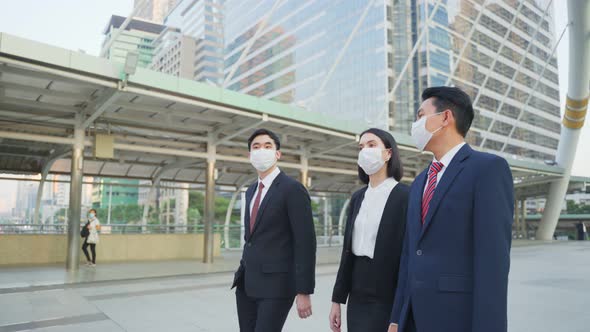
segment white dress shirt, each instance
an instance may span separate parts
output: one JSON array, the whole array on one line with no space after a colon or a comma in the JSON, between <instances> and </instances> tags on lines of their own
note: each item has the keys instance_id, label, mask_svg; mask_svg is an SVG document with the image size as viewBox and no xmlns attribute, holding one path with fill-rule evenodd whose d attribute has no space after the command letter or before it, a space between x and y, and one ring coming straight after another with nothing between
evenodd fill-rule
<instances>
[{"instance_id":1,"label":"white dress shirt","mask_svg":"<svg viewBox=\"0 0 590 332\"><path fill-rule=\"evenodd\" d=\"M395 179L389 178L375 188L373 188L369 185L366 191L358 214L355 221L353 228L352 251L355 256L366 256L372 259L374 255L375 244L384 209L391 192L398 183Z\"/></svg>"},{"instance_id":2,"label":"white dress shirt","mask_svg":"<svg viewBox=\"0 0 590 332\"><path fill-rule=\"evenodd\" d=\"M261 196L260 203L261 204L268 190L276 178L280 173L280 170L277 166L274 171L269 174L263 179L258 178L257 188L255 191L250 203L250 215L252 212L253 208L256 197L258 195L259 187L260 182L262 182L264 186Z\"/></svg>"},{"instance_id":3,"label":"white dress shirt","mask_svg":"<svg viewBox=\"0 0 590 332\"><path fill-rule=\"evenodd\" d=\"M459 151L459 150L467 143L463 142L454 147L450 150L441 158L440 162L443 163L443 167L439 173L437 175L437 187L440 182L445 171L450 163L451 163L455 156ZM428 186L428 174L427 176L427 180L426 182L423 190L423 194L425 193L426 189ZM433 163L438 162L434 156L433 161Z\"/></svg>"}]
</instances>

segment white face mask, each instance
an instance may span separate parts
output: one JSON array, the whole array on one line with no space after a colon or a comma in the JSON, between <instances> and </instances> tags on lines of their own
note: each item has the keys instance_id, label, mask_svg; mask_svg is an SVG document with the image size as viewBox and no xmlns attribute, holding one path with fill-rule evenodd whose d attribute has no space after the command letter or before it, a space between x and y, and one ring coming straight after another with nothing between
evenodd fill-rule
<instances>
[{"instance_id":1,"label":"white face mask","mask_svg":"<svg viewBox=\"0 0 590 332\"><path fill-rule=\"evenodd\" d=\"M411 136L416 146L420 151L424 151L424 149L433 136L432 135L444 127L442 126L433 132L429 132L426 127L426 122L427 118L443 114L445 112L441 112L427 116L424 116L420 119L412 124Z\"/></svg>"},{"instance_id":2,"label":"white face mask","mask_svg":"<svg viewBox=\"0 0 590 332\"><path fill-rule=\"evenodd\" d=\"M359 152L358 159L358 165L364 170L367 175L372 175L378 172L385 163L385 161L382 156L383 149L379 148L364 148Z\"/></svg>"},{"instance_id":3,"label":"white face mask","mask_svg":"<svg viewBox=\"0 0 590 332\"><path fill-rule=\"evenodd\" d=\"M258 149L250 151L250 161L254 168L261 172L264 172L271 168L277 161L276 154L276 149Z\"/></svg>"}]
</instances>

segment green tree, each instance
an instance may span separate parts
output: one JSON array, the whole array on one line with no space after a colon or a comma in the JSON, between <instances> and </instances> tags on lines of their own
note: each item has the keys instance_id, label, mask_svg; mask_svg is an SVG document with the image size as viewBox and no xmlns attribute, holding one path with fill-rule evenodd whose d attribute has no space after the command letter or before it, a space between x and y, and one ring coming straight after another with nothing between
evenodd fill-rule
<instances>
[{"instance_id":1,"label":"green tree","mask_svg":"<svg viewBox=\"0 0 590 332\"><path fill-rule=\"evenodd\" d=\"M202 217L204 215L205 195L201 192L190 191L189 196L189 213L190 215L192 209L195 209L194 214L198 215L199 222L202 221ZM230 199L224 197L216 196L215 203L215 220L219 223L223 223L225 220L227 209L230 202ZM231 223L239 223L240 218L239 214L233 213L231 219ZM189 220L192 218L189 215Z\"/></svg>"},{"instance_id":2,"label":"green tree","mask_svg":"<svg viewBox=\"0 0 590 332\"><path fill-rule=\"evenodd\" d=\"M127 204L125 205L119 205L111 207L111 217L110 222L113 224L137 224L141 221L143 213L143 206L136 204ZM97 218L102 222L100 223L106 224L109 218L108 213L108 207L103 207L101 208L97 208Z\"/></svg>"},{"instance_id":3,"label":"green tree","mask_svg":"<svg viewBox=\"0 0 590 332\"><path fill-rule=\"evenodd\" d=\"M568 200L566 203L566 207L568 215L569 214L590 214L590 205L584 204L577 204L572 200Z\"/></svg>"},{"instance_id":4,"label":"green tree","mask_svg":"<svg viewBox=\"0 0 590 332\"><path fill-rule=\"evenodd\" d=\"M577 211L578 207L576 203L572 200L567 200L566 205L567 206L566 209L568 214L577 214Z\"/></svg>"}]
</instances>

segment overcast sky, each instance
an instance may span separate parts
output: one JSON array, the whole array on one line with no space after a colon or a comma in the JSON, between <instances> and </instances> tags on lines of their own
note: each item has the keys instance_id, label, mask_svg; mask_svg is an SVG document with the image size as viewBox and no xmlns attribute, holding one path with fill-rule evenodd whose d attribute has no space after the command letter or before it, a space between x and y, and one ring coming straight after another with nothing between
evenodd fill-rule
<instances>
[{"instance_id":1,"label":"overcast sky","mask_svg":"<svg viewBox=\"0 0 590 332\"><path fill-rule=\"evenodd\" d=\"M102 33L111 15L115 14L125 16L131 12L134 0L9 0L0 0L0 32L4 32L30 39L74 50L82 50L89 54L98 55L101 43L103 39ZM587 121L583 128L572 174L590 177L590 126ZM564 105L564 99L567 89L568 51L569 45L567 32L557 50L560 82L561 105ZM13 181L0 181L0 213L13 205L16 185ZM567 23L567 14L566 1L553 1L555 8L555 33L557 38Z\"/></svg>"}]
</instances>

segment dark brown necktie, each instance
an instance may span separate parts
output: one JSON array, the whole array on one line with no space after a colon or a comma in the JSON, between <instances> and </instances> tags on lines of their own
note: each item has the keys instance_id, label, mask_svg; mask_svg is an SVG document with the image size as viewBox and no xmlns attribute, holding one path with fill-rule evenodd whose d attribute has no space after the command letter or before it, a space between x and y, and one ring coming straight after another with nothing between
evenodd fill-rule
<instances>
[{"instance_id":1,"label":"dark brown necktie","mask_svg":"<svg viewBox=\"0 0 590 332\"><path fill-rule=\"evenodd\" d=\"M264 183L260 182L259 181L258 192L253 205L251 214L250 219L250 233L252 232L255 224L257 215L259 208L260 203L262 194L264 187Z\"/></svg>"}]
</instances>

